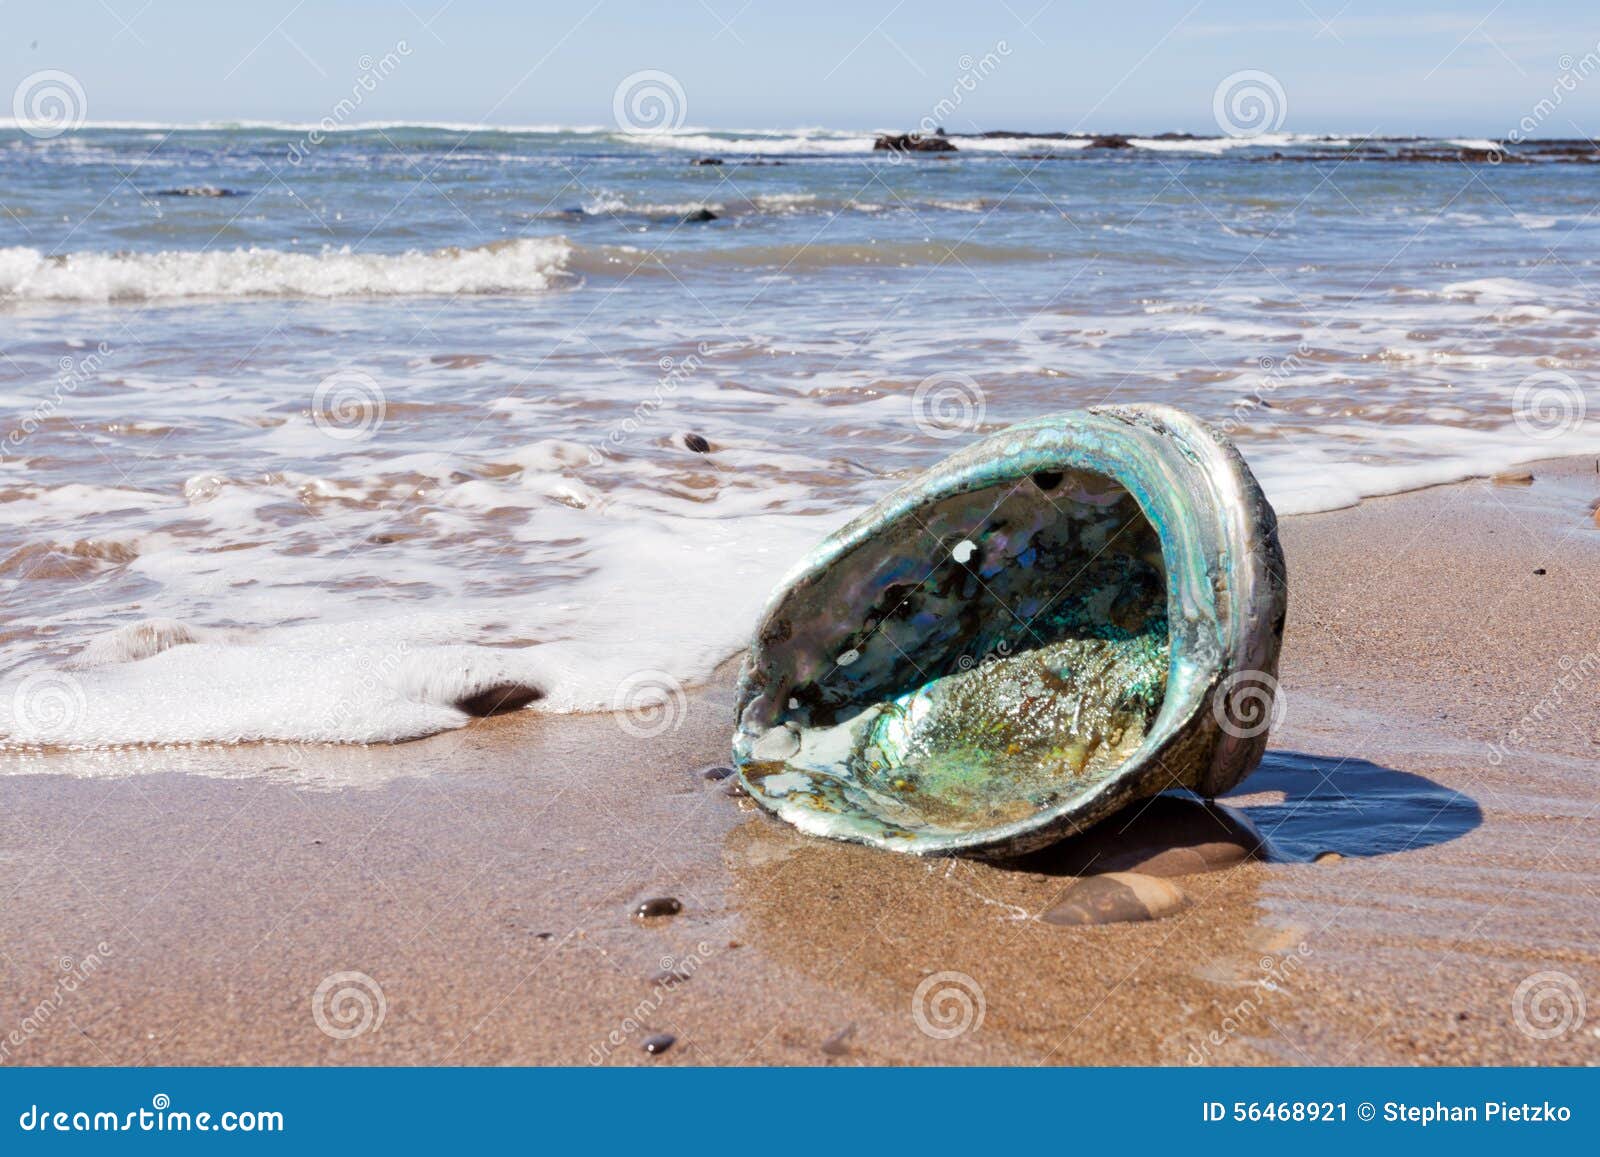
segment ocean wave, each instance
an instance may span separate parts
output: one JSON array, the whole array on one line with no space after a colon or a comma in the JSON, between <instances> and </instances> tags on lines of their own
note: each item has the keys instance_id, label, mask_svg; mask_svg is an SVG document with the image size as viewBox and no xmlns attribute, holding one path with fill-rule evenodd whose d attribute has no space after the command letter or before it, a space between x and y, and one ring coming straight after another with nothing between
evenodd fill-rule
<instances>
[{"instance_id":1,"label":"ocean wave","mask_svg":"<svg viewBox=\"0 0 1600 1157\"><path fill-rule=\"evenodd\" d=\"M28 247L0 248L0 302L157 300L184 298L402 296L539 292L552 287L562 277L573 249L563 238L503 241L484 246L386 254L362 254L343 248L305 254L258 248L211 251L165 251L146 253L81 252L50 256Z\"/></svg>"}]
</instances>

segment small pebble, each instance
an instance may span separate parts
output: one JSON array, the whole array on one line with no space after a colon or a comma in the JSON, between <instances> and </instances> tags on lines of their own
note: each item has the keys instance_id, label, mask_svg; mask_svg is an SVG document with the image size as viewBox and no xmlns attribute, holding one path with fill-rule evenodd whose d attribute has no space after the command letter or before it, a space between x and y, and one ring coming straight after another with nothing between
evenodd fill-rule
<instances>
[{"instance_id":1,"label":"small pebble","mask_svg":"<svg viewBox=\"0 0 1600 1157\"><path fill-rule=\"evenodd\" d=\"M682 903L675 897L655 897L643 901L636 908L635 915L641 919L674 916L682 912Z\"/></svg>"},{"instance_id":2,"label":"small pebble","mask_svg":"<svg viewBox=\"0 0 1600 1157\"><path fill-rule=\"evenodd\" d=\"M1328 850L1318 853L1314 858L1314 863L1323 863L1340 861L1344 858L1340 852Z\"/></svg>"},{"instance_id":3,"label":"small pebble","mask_svg":"<svg viewBox=\"0 0 1600 1157\"><path fill-rule=\"evenodd\" d=\"M728 784L724 789L724 794L730 797L738 798L747 796L748 792L744 788L739 782L735 781Z\"/></svg>"},{"instance_id":4,"label":"small pebble","mask_svg":"<svg viewBox=\"0 0 1600 1157\"><path fill-rule=\"evenodd\" d=\"M1082 879L1067 890L1060 901L1042 914L1041 919L1047 923L1065 926L1079 926L1154 920L1173 914L1188 906L1188 898L1179 887L1167 880L1130 872L1113 872Z\"/></svg>"},{"instance_id":5,"label":"small pebble","mask_svg":"<svg viewBox=\"0 0 1600 1157\"><path fill-rule=\"evenodd\" d=\"M1533 574L1540 576L1546 575L1546 568L1541 567L1534 569Z\"/></svg>"},{"instance_id":6,"label":"small pebble","mask_svg":"<svg viewBox=\"0 0 1600 1157\"><path fill-rule=\"evenodd\" d=\"M1491 482L1498 485L1530 485L1535 481L1532 472L1522 471L1506 471L1491 475Z\"/></svg>"},{"instance_id":7,"label":"small pebble","mask_svg":"<svg viewBox=\"0 0 1600 1157\"><path fill-rule=\"evenodd\" d=\"M825 1055L836 1057L848 1055L850 1051L847 1042L854 1032L856 1027L853 1023L835 1033L824 1041L820 1049Z\"/></svg>"},{"instance_id":8,"label":"small pebble","mask_svg":"<svg viewBox=\"0 0 1600 1157\"><path fill-rule=\"evenodd\" d=\"M696 433L686 433L684 437L684 444L690 451L701 454L705 454L711 452L711 445L707 439Z\"/></svg>"},{"instance_id":9,"label":"small pebble","mask_svg":"<svg viewBox=\"0 0 1600 1157\"><path fill-rule=\"evenodd\" d=\"M646 1038L642 1043L643 1050L652 1055L661 1055L670 1049L677 1040L673 1034L660 1033Z\"/></svg>"},{"instance_id":10,"label":"small pebble","mask_svg":"<svg viewBox=\"0 0 1600 1157\"><path fill-rule=\"evenodd\" d=\"M702 770L701 777L710 781L718 781L726 779L734 774L734 769L726 766L713 766Z\"/></svg>"}]
</instances>

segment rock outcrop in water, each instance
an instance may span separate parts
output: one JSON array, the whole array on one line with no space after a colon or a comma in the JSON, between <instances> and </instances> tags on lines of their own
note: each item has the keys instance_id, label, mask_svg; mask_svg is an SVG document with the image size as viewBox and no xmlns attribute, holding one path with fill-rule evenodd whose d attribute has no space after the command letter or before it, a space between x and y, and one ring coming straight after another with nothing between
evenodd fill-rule
<instances>
[{"instance_id":1,"label":"rock outcrop in water","mask_svg":"<svg viewBox=\"0 0 1600 1157\"><path fill-rule=\"evenodd\" d=\"M904 153L937 153L957 151L956 146L942 134L926 135L915 133L887 134L878 136L873 145L874 151L888 151Z\"/></svg>"}]
</instances>

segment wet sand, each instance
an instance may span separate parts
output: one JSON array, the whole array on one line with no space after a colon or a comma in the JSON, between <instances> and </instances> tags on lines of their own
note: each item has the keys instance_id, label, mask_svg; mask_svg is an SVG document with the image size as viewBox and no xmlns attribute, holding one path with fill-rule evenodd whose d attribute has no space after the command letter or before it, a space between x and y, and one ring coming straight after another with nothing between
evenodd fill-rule
<instances>
[{"instance_id":1,"label":"wet sand","mask_svg":"<svg viewBox=\"0 0 1600 1157\"><path fill-rule=\"evenodd\" d=\"M1267 836L1273 856L1174 879L1190 906L1160 921L1066 928L1039 920L1084 866L1072 848L1013 866L913 859L803 838L700 772L725 761L732 693L727 676L691 697L671 729L642 738L609 717L504 716L422 742L374 749L268 747L7 757L0 773L0 1064L895 1064L1597 1063L1600 1055L1600 604L1596 461L1536 463L1532 486L1468 482L1284 521L1292 601L1281 674L1285 715L1264 768L1224 801ZM632 914L643 899L675 896L682 913L645 921ZM1589 1018L1561 1017L1559 994L1586 993ZM1099 832L1107 864L1130 837ZM664 1053L643 1048L658 1033L676 1038Z\"/></svg>"}]
</instances>

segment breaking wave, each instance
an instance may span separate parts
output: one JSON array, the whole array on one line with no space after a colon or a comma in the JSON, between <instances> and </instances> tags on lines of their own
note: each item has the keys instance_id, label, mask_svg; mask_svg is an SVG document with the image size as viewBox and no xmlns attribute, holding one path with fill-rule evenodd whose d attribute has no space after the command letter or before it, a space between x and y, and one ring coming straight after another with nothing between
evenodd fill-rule
<instances>
[{"instance_id":1,"label":"breaking wave","mask_svg":"<svg viewBox=\"0 0 1600 1157\"><path fill-rule=\"evenodd\" d=\"M260 248L208 251L166 251L143 253L81 252L50 256L28 247L0 248L0 302L154 300L188 298L399 296L538 292L553 287L564 275L572 247L561 237L500 242L484 246L382 254L355 253L347 247L305 254Z\"/></svg>"}]
</instances>

